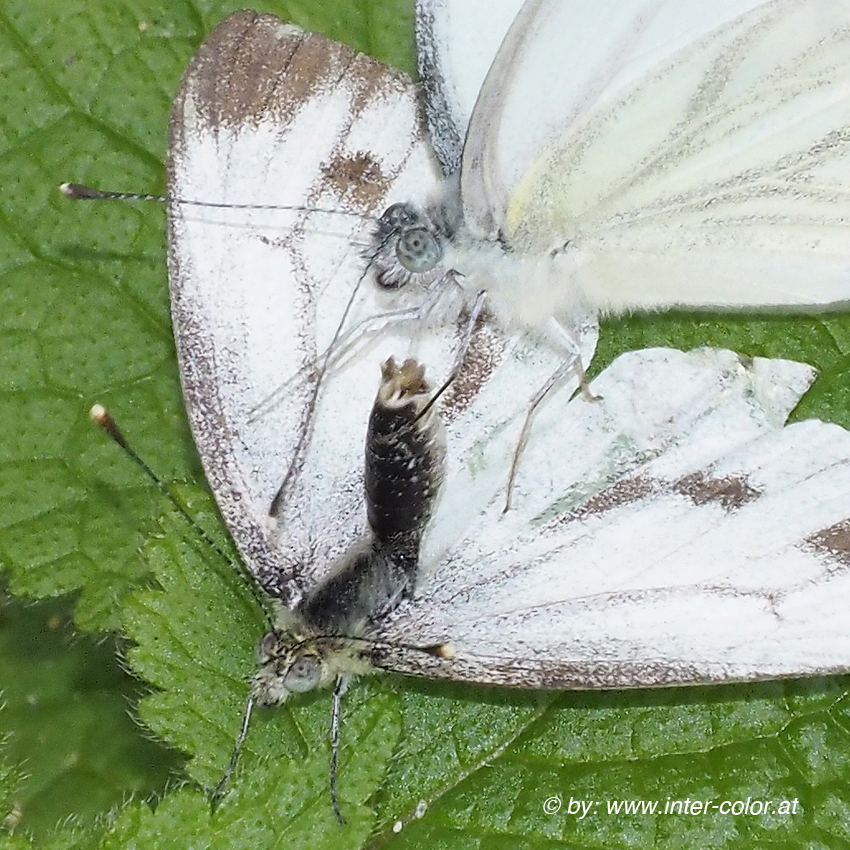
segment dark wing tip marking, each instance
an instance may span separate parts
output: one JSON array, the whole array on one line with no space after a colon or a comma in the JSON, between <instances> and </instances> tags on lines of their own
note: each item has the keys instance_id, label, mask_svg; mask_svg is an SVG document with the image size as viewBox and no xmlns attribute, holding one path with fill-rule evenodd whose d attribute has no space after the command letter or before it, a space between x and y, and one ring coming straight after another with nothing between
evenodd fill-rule
<instances>
[{"instance_id":1,"label":"dark wing tip marking","mask_svg":"<svg viewBox=\"0 0 850 850\"><path fill-rule=\"evenodd\" d=\"M341 76L357 54L351 49L283 23L274 16L242 11L228 17L204 42L186 70L175 105L175 116L182 113L183 101L190 98L195 108L193 119L195 128L202 132L254 124L272 118L283 122L334 75L334 69Z\"/></svg>"},{"instance_id":2,"label":"dark wing tip marking","mask_svg":"<svg viewBox=\"0 0 850 850\"><path fill-rule=\"evenodd\" d=\"M274 16L245 10L229 16L204 42L185 72L175 104L174 116L182 115L184 100L191 99L195 107L193 122L199 131L235 128L270 120L284 124L319 92L333 89L343 77L356 82L352 89L352 112L356 115L369 105L375 94L377 80L384 88L393 85L398 92L405 88L402 75L342 44L282 22Z\"/></svg>"}]
</instances>

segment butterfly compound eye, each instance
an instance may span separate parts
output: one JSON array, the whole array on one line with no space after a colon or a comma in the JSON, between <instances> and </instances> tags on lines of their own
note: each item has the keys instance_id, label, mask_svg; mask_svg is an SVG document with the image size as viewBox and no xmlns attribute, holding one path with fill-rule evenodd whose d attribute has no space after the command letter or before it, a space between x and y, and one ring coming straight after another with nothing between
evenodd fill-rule
<instances>
[{"instance_id":1,"label":"butterfly compound eye","mask_svg":"<svg viewBox=\"0 0 850 850\"><path fill-rule=\"evenodd\" d=\"M388 207L381 216L379 222L379 226L387 235L400 232L417 224L420 220L420 214L414 206L408 203L395 203Z\"/></svg>"},{"instance_id":2,"label":"butterfly compound eye","mask_svg":"<svg viewBox=\"0 0 850 850\"><path fill-rule=\"evenodd\" d=\"M284 677L284 686L289 692L300 693L310 691L318 685L321 675L318 661L316 657L311 655L301 655L294 660Z\"/></svg>"},{"instance_id":3,"label":"butterfly compound eye","mask_svg":"<svg viewBox=\"0 0 850 850\"><path fill-rule=\"evenodd\" d=\"M388 207L379 218L372 237L374 252L370 255L375 268L375 281L382 289L391 290L398 289L410 283L414 275L426 275L437 267L443 256L443 232L441 225L415 206L407 203L397 203Z\"/></svg>"},{"instance_id":4,"label":"butterfly compound eye","mask_svg":"<svg viewBox=\"0 0 850 850\"><path fill-rule=\"evenodd\" d=\"M397 257L402 266L411 273L423 273L431 270L437 265L442 257L442 250L437 240L430 231L422 227L416 227L405 231L399 236L396 248Z\"/></svg>"}]
</instances>

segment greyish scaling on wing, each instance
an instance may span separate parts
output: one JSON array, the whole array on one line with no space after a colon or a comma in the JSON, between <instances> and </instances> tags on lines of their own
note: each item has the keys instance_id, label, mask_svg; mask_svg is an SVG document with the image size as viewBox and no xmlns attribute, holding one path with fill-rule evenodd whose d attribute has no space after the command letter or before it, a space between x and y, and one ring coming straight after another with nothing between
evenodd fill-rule
<instances>
[{"instance_id":1,"label":"greyish scaling on wing","mask_svg":"<svg viewBox=\"0 0 850 850\"><path fill-rule=\"evenodd\" d=\"M596 316L636 310L682 308L821 311L850 305L850 218L847 214L850 161L846 117L850 102L849 0L732 0L719 4L624 0L600 9L592 0L506 0L498 4L444 0L418 0L417 42L432 144L449 179L426 204L408 197L389 207L373 236L377 283L395 289L431 287L441 280L469 303L485 294L488 308L505 328L522 328L563 355L560 379L572 371L581 380L590 360ZM433 299L423 298L423 313L432 310ZM474 47L466 34L480 31Z\"/></svg>"},{"instance_id":2,"label":"greyish scaling on wing","mask_svg":"<svg viewBox=\"0 0 850 850\"><path fill-rule=\"evenodd\" d=\"M674 40L659 39L680 7L634 1L599 22L588 3L566 3L585 25L569 37L596 54L552 121L542 123L540 98L522 104L522 93L548 59L536 57L539 25L563 24L560 3L527 2L507 31L473 110L453 202L428 204L448 190L421 133L413 87L404 77L333 42L256 13L238 12L211 34L191 63L174 104L169 155L169 266L174 324L187 410L208 479L249 572L297 625L313 643L293 645L279 628L263 639L254 697L265 702L325 681L345 682L322 655L339 637L356 660L407 674L518 687L591 688L672 685L822 674L850 670L847 557L850 434L817 420L783 426L813 376L810 368L785 361L749 360L727 351L650 350L623 355L593 381L598 403L553 392L540 405L512 486L512 511L503 512L505 483L528 414L529 399L551 376L590 362L599 310L680 305L817 307L847 300L847 222L834 202L849 159L841 156L847 68L837 6L817 1L734 4L676 21ZM439 404L446 429L440 493L417 528L418 555L374 556L376 511L369 508L363 452L377 364L414 355L436 383L459 368ZM542 137L514 158L519 139L506 129L525 117ZM396 236L409 224L420 229L402 243L402 278L393 278L377 260L396 261ZM773 120L792 111L803 118L790 136L768 132ZM330 588L367 604L334 616ZM778 67L788 77L765 99L765 82ZM671 115L648 132L645 119L667 104ZM558 187L572 206L556 206L546 186ZM451 160L448 124L440 148L444 166ZM628 140L612 172L600 168ZM526 298L526 284L549 298Z\"/></svg>"}]
</instances>

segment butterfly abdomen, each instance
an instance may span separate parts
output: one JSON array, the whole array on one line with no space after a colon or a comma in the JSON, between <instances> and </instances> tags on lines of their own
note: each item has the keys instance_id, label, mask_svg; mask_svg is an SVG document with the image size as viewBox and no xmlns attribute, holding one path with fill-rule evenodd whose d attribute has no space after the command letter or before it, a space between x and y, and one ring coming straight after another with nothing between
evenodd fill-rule
<instances>
[{"instance_id":1,"label":"butterfly abdomen","mask_svg":"<svg viewBox=\"0 0 850 850\"><path fill-rule=\"evenodd\" d=\"M431 388L424 376L424 368L414 360L407 360L399 368L391 358L383 365L381 385L370 417L365 446L365 499L370 536L353 547L327 579L305 598L297 610L311 629L323 634L352 634L394 609L403 598L412 595L418 563L420 542L442 480L444 441L442 423L431 401Z\"/></svg>"}]
</instances>

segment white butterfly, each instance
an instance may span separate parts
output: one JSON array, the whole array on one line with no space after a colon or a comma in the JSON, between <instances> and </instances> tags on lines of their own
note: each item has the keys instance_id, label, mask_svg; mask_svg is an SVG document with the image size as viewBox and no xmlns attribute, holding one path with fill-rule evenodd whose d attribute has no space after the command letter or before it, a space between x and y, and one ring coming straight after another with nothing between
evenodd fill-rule
<instances>
[{"instance_id":1,"label":"white butterfly","mask_svg":"<svg viewBox=\"0 0 850 850\"><path fill-rule=\"evenodd\" d=\"M580 366L588 361L579 349L587 315L676 307L821 309L850 301L850 221L847 210L850 171L846 117L850 99L850 4L845 0L728 0L709 4L671 0L622 0L602 6L590 0L480 3L421 0L417 6L420 59L432 140L445 170L459 169L459 178L436 205L407 208L407 219L390 235L382 233L377 280L400 284L450 276L470 294L485 292L491 308L504 324L526 327Z\"/></svg>"},{"instance_id":2,"label":"white butterfly","mask_svg":"<svg viewBox=\"0 0 850 850\"><path fill-rule=\"evenodd\" d=\"M442 403L447 443L441 493L422 541L415 588L362 619L344 655L404 673L513 686L595 688L760 679L850 670L850 629L842 600L848 596L850 433L818 421L781 426L812 377L810 368L782 361L743 362L731 352L651 350L623 356L596 380L604 400L594 405L556 395L541 409L516 480L514 510L502 513L506 472L527 407L527 395L561 360L559 351L488 321L474 334L464 370ZM206 41L184 77L171 122L169 196L231 205L217 210L172 202L169 257L175 330L188 411L208 479L248 568L265 590L296 616L294 655L283 657L279 632L263 640L267 677L254 680L258 698L276 699L333 676L339 669L326 654L334 628L302 616L332 572L349 563L352 545L369 537L363 493L363 441L383 359L413 353L436 374L450 366L467 320L408 323L390 321L374 335L373 317L386 315L382 292L360 285L362 220L398 197L423 197L438 180L418 128L412 87L400 76L334 42L247 11L230 17ZM344 326L361 334L325 373L317 366ZM282 211L284 204L348 210L354 218ZM309 638L321 669L298 670ZM280 404L267 405L269 392L282 384L288 389Z\"/></svg>"}]
</instances>

